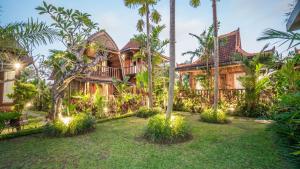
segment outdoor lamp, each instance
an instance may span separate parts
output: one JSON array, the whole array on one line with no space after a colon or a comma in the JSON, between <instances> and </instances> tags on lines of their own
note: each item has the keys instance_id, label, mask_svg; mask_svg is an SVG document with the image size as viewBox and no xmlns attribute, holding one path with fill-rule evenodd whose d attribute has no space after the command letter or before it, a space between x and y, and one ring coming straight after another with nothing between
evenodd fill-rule
<instances>
[{"instance_id":1,"label":"outdoor lamp","mask_svg":"<svg viewBox=\"0 0 300 169\"><path fill-rule=\"evenodd\" d=\"M17 70L19 70L21 68L21 64L17 62L17 63L14 64L14 68Z\"/></svg>"}]
</instances>

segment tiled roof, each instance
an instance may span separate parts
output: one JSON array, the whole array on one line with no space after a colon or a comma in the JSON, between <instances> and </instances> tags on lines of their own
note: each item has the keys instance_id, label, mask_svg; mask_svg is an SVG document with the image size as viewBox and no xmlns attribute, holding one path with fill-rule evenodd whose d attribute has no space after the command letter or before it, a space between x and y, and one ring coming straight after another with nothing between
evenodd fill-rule
<instances>
[{"instance_id":1,"label":"tiled roof","mask_svg":"<svg viewBox=\"0 0 300 169\"><path fill-rule=\"evenodd\" d=\"M137 50L141 47L140 46L139 42L136 41L132 39L121 49L121 52L124 52L130 50Z\"/></svg>"},{"instance_id":2,"label":"tiled roof","mask_svg":"<svg viewBox=\"0 0 300 169\"><path fill-rule=\"evenodd\" d=\"M245 52L242 48L241 43L240 33L239 29L238 29L234 31L227 34L226 34L219 36L219 61L220 65L233 61L232 57L234 53L239 53L244 56L247 57L253 57L255 54ZM190 64L178 64L177 68L193 67L202 66L206 65L206 61L200 58L200 59L197 60ZM211 66L213 63L213 58L210 58L209 63Z\"/></svg>"}]
</instances>

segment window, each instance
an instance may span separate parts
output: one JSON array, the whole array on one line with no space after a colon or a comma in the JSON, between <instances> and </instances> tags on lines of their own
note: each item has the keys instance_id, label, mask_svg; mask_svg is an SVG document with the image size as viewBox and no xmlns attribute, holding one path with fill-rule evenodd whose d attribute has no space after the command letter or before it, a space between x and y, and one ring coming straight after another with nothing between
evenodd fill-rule
<instances>
[{"instance_id":1,"label":"window","mask_svg":"<svg viewBox=\"0 0 300 169\"><path fill-rule=\"evenodd\" d=\"M196 83L196 90L202 90L203 88L202 84L200 80L197 80Z\"/></svg>"},{"instance_id":2,"label":"window","mask_svg":"<svg viewBox=\"0 0 300 169\"><path fill-rule=\"evenodd\" d=\"M237 89L244 89L244 88L239 80L239 78L245 76L245 73L235 73L234 76L234 88Z\"/></svg>"},{"instance_id":3,"label":"window","mask_svg":"<svg viewBox=\"0 0 300 169\"><path fill-rule=\"evenodd\" d=\"M13 89L14 81L13 81L15 77L15 71L10 71L8 72L4 72L4 79L3 94L3 103L11 103L14 101L7 96L7 95L13 93Z\"/></svg>"}]
</instances>

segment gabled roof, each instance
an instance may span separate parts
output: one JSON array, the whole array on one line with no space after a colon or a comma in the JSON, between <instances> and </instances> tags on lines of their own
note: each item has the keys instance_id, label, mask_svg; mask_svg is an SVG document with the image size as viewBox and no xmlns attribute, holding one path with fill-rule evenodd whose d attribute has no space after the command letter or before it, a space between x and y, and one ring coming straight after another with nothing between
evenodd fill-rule
<instances>
[{"instance_id":1,"label":"gabled roof","mask_svg":"<svg viewBox=\"0 0 300 169\"><path fill-rule=\"evenodd\" d=\"M131 39L120 51L121 53L129 51L136 51L140 49L140 45L139 42L133 39ZM169 61L169 57L166 56L161 54L162 59L166 61Z\"/></svg>"},{"instance_id":2,"label":"gabled roof","mask_svg":"<svg viewBox=\"0 0 300 169\"><path fill-rule=\"evenodd\" d=\"M102 30L100 31L95 33L88 38L87 41L90 42L96 41L101 42L101 46L102 44L105 48L114 52L119 52L118 46L116 44L109 34L106 31Z\"/></svg>"},{"instance_id":3,"label":"gabled roof","mask_svg":"<svg viewBox=\"0 0 300 169\"><path fill-rule=\"evenodd\" d=\"M243 56L251 58L256 54L250 53L249 53L243 50L241 45L240 30L238 29L234 31L223 35L220 35L219 38L219 61L220 65L224 64L229 63L234 60L232 59L233 54L238 53L242 55ZM197 60L190 64L178 64L177 69L189 67L198 67L205 66L207 61L201 58ZM213 64L213 58L210 58L209 62L209 66Z\"/></svg>"},{"instance_id":4,"label":"gabled roof","mask_svg":"<svg viewBox=\"0 0 300 169\"><path fill-rule=\"evenodd\" d=\"M125 52L129 50L139 50L140 46L139 42L135 40L131 39L121 50L121 52Z\"/></svg>"}]
</instances>

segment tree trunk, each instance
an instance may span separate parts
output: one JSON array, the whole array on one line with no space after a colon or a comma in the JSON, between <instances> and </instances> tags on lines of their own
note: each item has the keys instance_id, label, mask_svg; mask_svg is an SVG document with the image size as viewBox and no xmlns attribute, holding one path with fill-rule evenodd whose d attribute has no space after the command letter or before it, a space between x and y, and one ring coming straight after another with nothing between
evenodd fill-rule
<instances>
[{"instance_id":1,"label":"tree trunk","mask_svg":"<svg viewBox=\"0 0 300 169\"><path fill-rule=\"evenodd\" d=\"M146 20L147 24L147 42L146 46L147 45L146 49L147 51L148 67L148 91L149 103L149 107L151 108L153 107L153 103L152 88L152 59L151 55L150 40L150 15L149 6L147 6Z\"/></svg>"},{"instance_id":2,"label":"tree trunk","mask_svg":"<svg viewBox=\"0 0 300 169\"><path fill-rule=\"evenodd\" d=\"M171 113L173 109L173 102L174 92L175 74L175 45L176 41L175 36L175 0L170 0L170 52L170 59L169 78L169 86L168 99L168 103L166 115L166 118L169 119L171 118Z\"/></svg>"},{"instance_id":3,"label":"tree trunk","mask_svg":"<svg viewBox=\"0 0 300 169\"><path fill-rule=\"evenodd\" d=\"M218 85L219 71L219 50L218 33L218 28L217 11L216 0L211 1L213 2L212 6L213 10L213 16L214 34L214 66L215 70L214 75L214 103L213 107L215 111L218 109L218 103L219 95L218 97L219 91Z\"/></svg>"},{"instance_id":4,"label":"tree trunk","mask_svg":"<svg viewBox=\"0 0 300 169\"><path fill-rule=\"evenodd\" d=\"M206 57L206 70L207 68L206 72L207 70L206 74L207 72L206 76L207 84L207 88L206 88L208 92L208 101L209 103L208 104L212 103L211 102L211 86L210 79L210 75L209 70L210 72L209 67L209 61L210 57L208 57L209 55Z\"/></svg>"}]
</instances>

